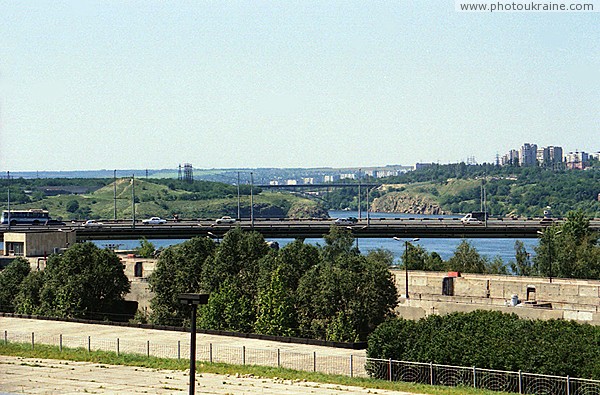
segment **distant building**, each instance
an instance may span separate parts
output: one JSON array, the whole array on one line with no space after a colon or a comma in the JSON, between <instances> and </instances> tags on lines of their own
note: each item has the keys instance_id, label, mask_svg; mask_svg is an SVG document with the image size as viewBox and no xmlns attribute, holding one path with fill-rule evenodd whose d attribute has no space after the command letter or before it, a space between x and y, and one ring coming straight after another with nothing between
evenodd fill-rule
<instances>
[{"instance_id":1,"label":"distant building","mask_svg":"<svg viewBox=\"0 0 600 395\"><path fill-rule=\"evenodd\" d=\"M294 179L290 179L286 180L286 185L298 185L298 181Z\"/></svg>"},{"instance_id":2,"label":"distant building","mask_svg":"<svg viewBox=\"0 0 600 395\"><path fill-rule=\"evenodd\" d=\"M338 175L325 175L324 178L324 182L327 183L332 183L340 179Z\"/></svg>"},{"instance_id":3,"label":"distant building","mask_svg":"<svg viewBox=\"0 0 600 395\"><path fill-rule=\"evenodd\" d=\"M418 170L433 166L435 164L433 163L416 163L414 167L414 170Z\"/></svg>"},{"instance_id":4,"label":"distant building","mask_svg":"<svg viewBox=\"0 0 600 395\"><path fill-rule=\"evenodd\" d=\"M503 166L518 165L519 163L519 152L516 150L512 149L506 154L501 158L501 165Z\"/></svg>"},{"instance_id":5,"label":"distant building","mask_svg":"<svg viewBox=\"0 0 600 395\"><path fill-rule=\"evenodd\" d=\"M315 181L314 177L303 177L302 180L303 184L314 184L315 182Z\"/></svg>"},{"instance_id":6,"label":"distant building","mask_svg":"<svg viewBox=\"0 0 600 395\"><path fill-rule=\"evenodd\" d=\"M563 162L563 151L561 147L550 146L544 147L537 150L537 161L540 166L551 167L555 165Z\"/></svg>"},{"instance_id":7,"label":"distant building","mask_svg":"<svg viewBox=\"0 0 600 395\"><path fill-rule=\"evenodd\" d=\"M357 178L356 175L357 174L351 173L342 173L344 174L340 174L340 179L351 179L353 180Z\"/></svg>"},{"instance_id":8,"label":"distant building","mask_svg":"<svg viewBox=\"0 0 600 395\"><path fill-rule=\"evenodd\" d=\"M526 143L519 149L519 166L536 166L537 162L537 145L535 144Z\"/></svg>"},{"instance_id":9,"label":"distant building","mask_svg":"<svg viewBox=\"0 0 600 395\"><path fill-rule=\"evenodd\" d=\"M571 152L566 155L566 167L569 169L577 169L584 170L587 165L589 161L589 157L587 153L583 152L575 151L576 152Z\"/></svg>"},{"instance_id":10,"label":"distant building","mask_svg":"<svg viewBox=\"0 0 600 395\"><path fill-rule=\"evenodd\" d=\"M273 186L279 185L279 181L275 180L271 180L269 183L269 185L275 185Z\"/></svg>"}]
</instances>

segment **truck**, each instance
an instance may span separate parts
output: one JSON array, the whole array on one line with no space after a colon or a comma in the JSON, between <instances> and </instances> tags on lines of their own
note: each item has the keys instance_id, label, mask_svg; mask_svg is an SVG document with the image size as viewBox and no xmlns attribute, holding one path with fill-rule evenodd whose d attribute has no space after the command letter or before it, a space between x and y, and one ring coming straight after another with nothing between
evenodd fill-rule
<instances>
[{"instance_id":1,"label":"truck","mask_svg":"<svg viewBox=\"0 0 600 395\"><path fill-rule=\"evenodd\" d=\"M489 217L488 216L487 212L475 211L477 212L473 212L466 214L462 219L461 217L461 222L465 224L470 223L480 223L485 221Z\"/></svg>"}]
</instances>

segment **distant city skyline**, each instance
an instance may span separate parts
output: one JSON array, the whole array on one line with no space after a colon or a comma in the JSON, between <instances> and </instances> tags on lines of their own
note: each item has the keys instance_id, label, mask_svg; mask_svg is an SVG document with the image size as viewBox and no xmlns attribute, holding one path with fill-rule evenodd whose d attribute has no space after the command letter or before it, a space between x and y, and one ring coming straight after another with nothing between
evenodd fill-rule
<instances>
[{"instance_id":1,"label":"distant city skyline","mask_svg":"<svg viewBox=\"0 0 600 395\"><path fill-rule=\"evenodd\" d=\"M188 161L196 168L295 168L383 166L388 164L455 163L474 158L477 163L489 163L525 142L562 147L565 153L576 151L597 152L600 148L600 33L597 13L456 13L454 2L393 1L373 2L350 1L232 2L155 1L101 2L65 0L22 3L0 0L0 151L0 172L171 168Z\"/></svg>"}]
</instances>

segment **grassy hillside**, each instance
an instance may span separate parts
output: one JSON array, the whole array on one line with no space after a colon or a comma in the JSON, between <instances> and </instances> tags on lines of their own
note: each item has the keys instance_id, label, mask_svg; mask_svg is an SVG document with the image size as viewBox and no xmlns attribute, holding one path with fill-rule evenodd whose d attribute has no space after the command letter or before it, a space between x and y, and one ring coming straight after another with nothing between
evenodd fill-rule
<instances>
[{"instance_id":1,"label":"grassy hillside","mask_svg":"<svg viewBox=\"0 0 600 395\"><path fill-rule=\"evenodd\" d=\"M224 215L237 216L237 195L229 185L223 188L217 183L203 182L203 192L194 192L176 188L176 186L141 179L135 181L134 188L130 179L118 179L115 184L111 183L87 194L50 196L31 202L11 205L12 209L23 208L43 208L49 210L52 218L65 220L78 219L112 219L114 215L116 185L116 203L117 219L132 219L132 206L133 190L135 190L135 210L136 218L146 218L152 216L170 218L176 213L181 218L214 218ZM292 206L297 207L311 207L305 215L316 215L323 212L312 201L289 194L257 191L254 197L254 215L261 217L285 217ZM250 217L250 196L245 194L240 197L241 216Z\"/></svg>"}]
</instances>

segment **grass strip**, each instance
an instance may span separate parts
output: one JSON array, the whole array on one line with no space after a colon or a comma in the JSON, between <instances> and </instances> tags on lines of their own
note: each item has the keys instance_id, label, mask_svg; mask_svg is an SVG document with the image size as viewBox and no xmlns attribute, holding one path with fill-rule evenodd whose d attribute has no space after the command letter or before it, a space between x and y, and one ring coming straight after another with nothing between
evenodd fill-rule
<instances>
[{"instance_id":1,"label":"grass strip","mask_svg":"<svg viewBox=\"0 0 600 395\"><path fill-rule=\"evenodd\" d=\"M471 387L445 387L375 379L367 378L354 378L342 375L332 375L315 372L298 371L290 369L250 365L235 365L220 363L209 363L197 360L197 372L227 375L251 375L257 378L275 378L295 381L295 380L366 388L391 390L434 395L496 395L509 394L489 390L475 389ZM189 359L183 359L179 360L134 354L119 354L109 351L93 351L89 352L83 348L71 348L63 347L61 352L58 346L37 344L33 350L30 343L9 343L0 345L0 355L14 356L26 358L35 358L87 362L110 365L121 365L141 367L154 369L177 370L184 371L189 369Z\"/></svg>"}]
</instances>

